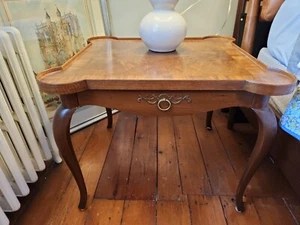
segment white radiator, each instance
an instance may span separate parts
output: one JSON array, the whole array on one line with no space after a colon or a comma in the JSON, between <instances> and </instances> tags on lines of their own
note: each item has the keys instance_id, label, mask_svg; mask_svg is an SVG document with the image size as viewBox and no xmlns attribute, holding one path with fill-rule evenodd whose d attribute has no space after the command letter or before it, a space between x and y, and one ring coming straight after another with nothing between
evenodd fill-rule
<instances>
[{"instance_id":1,"label":"white radiator","mask_svg":"<svg viewBox=\"0 0 300 225\"><path fill-rule=\"evenodd\" d=\"M25 196L30 192L27 183L34 182L38 179L36 171L40 171L45 169L45 165L44 161L52 159L57 163L61 162L57 147L54 140L52 130L52 125L47 115L45 107L38 89L33 71L31 66L20 34L18 30L12 27L0 27L0 225L9 223L3 211L15 211L19 209L20 204L16 196Z\"/></svg>"}]
</instances>

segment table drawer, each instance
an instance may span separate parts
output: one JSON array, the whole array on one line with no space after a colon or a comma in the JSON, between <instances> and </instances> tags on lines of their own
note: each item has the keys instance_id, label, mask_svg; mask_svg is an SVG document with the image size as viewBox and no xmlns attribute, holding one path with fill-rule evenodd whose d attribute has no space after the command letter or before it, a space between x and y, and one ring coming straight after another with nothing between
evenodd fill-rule
<instances>
[{"instance_id":1,"label":"table drawer","mask_svg":"<svg viewBox=\"0 0 300 225\"><path fill-rule=\"evenodd\" d=\"M199 112L204 112L217 109L235 106L258 108L263 107L268 98L263 96L241 91L161 91L95 91L92 90L81 92L77 94L79 103L80 106L87 105L96 105L136 113L152 115L178 115L191 114Z\"/></svg>"}]
</instances>

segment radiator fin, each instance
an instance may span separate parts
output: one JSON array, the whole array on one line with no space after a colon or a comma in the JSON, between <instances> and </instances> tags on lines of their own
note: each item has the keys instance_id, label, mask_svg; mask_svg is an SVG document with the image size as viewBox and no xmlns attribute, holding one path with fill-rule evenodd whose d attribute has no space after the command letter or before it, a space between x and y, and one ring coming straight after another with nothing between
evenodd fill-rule
<instances>
[{"instance_id":1,"label":"radiator fin","mask_svg":"<svg viewBox=\"0 0 300 225\"><path fill-rule=\"evenodd\" d=\"M20 32L15 28L11 27L1 27L0 30L0 147L0 224L10 224L4 213L6 211L17 211L20 207L20 203L17 196L26 196L30 191L27 183L35 182L38 178L37 171L45 170L45 161L52 159L59 164L62 161L59 155L58 149L55 143L52 131L52 125L49 119L36 82L34 73L31 66Z\"/></svg>"}]
</instances>

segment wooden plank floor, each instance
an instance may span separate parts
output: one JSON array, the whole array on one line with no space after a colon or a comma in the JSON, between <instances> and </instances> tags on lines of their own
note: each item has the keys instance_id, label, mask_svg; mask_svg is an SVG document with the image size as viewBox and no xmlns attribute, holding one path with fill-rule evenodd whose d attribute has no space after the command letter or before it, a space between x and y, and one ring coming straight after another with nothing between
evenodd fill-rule
<instances>
[{"instance_id":1,"label":"wooden plank floor","mask_svg":"<svg viewBox=\"0 0 300 225\"><path fill-rule=\"evenodd\" d=\"M92 225L96 224L111 225L211 225L242 225L246 224L253 225L291 225L300 223L300 204L295 194L281 173L277 165L266 159L255 175L247 188L245 198L247 210L243 213L237 213L234 209L234 194L240 177L255 141L256 135L254 130L246 123L235 124L234 132L226 129L227 115L217 111L213 118L213 130L208 132L205 128L205 114L199 114L191 116L169 117L152 117L138 116L126 113L120 113L114 116L114 129L106 130L106 120L97 123L83 130L72 135L72 141L84 175L88 191L88 209L80 212L77 207L79 194L75 182L65 164L57 165L52 168L36 191L29 204L25 204L20 213L8 214L12 224L23 225L58 225L62 224L79 225Z\"/></svg>"}]
</instances>

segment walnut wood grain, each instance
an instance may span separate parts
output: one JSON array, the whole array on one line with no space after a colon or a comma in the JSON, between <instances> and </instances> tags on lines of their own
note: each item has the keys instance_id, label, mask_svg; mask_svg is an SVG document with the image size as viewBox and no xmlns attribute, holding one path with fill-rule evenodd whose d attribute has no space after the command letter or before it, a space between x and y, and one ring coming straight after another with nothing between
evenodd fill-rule
<instances>
[{"instance_id":1,"label":"walnut wood grain","mask_svg":"<svg viewBox=\"0 0 300 225\"><path fill-rule=\"evenodd\" d=\"M260 108L267 105L269 97L242 91L241 92L233 91L165 91L161 92L157 91L131 91L91 90L89 91L84 91L77 94L79 106L88 105L98 105L109 108L114 108L123 111L146 115L166 116L173 115L184 115L224 108L235 106L240 106L252 108ZM151 97L152 95L159 96L162 92L170 96L178 97L181 96L189 96L191 102L183 100L180 104L172 104L170 110L166 111L160 111L157 106L157 104L150 104L144 100L138 101L139 96L147 96Z\"/></svg>"},{"instance_id":2,"label":"walnut wood grain","mask_svg":"<svg viewBox=\"0 0 300 225\"><path fill-rule=\"evenodd\" d=\"M233 36L236 40L236 44L237 43L239 42L239 38L241 34L242 31L241 26L241 22L242 20L245 7L246 0L239 0L238 3L236 14L234 28L233 32Z\"/></svg>"},{"instance_id":3,"label":"walnut wood grain","mask_svg":"<svg viewBox=\"0 0 300 225\"><path fill-rule=\"evenodd\" d=\"M39 74L37 79L41 90L48 93L65 94L75 93L86 90L225 90L234 90L247 91L258 94L269 95L277 95L288 94L293 90L296 79L293 75L282 71L269 69L250 55L238 47L233 43L234 39L217 36L211 37L188 39L179 46L176 51L169 53L151 53L141 40L133 39L100 38L98 39L94 38L90 40L91 44L63 66L45 71Z\"/></svg>"},{"instance_id":4,"label":"walnut wood grain","mask_svg":"<svg viewBox=\"0 0 300 225\"><path fill-rule=\"evenodd\" d=\"M262 109L253 109L257 116L259 128L257 140L252 153L242 176L237 190L236 197L236 206L238 211L244 211L243 200L243 194L245 190L247 185L251 179L261 162L269 152L271 148L272 143L276 135L277 131L277 123L276 118L273 112L269 107L266 107Z\"/></svg>"},{"instance_id":5,"label":"walnut wood grain","mask_svg":"<svg viewBox=\"0 0 300 225\"><path fill-rule=\"evenodd\" d=\"M149 52L140 39L120 39L111 37L90 38L89 45L62 66L45 71L38 75L38 83L41 90L48 93L55 93L61 95L62 105L55 115L53 128L56 142L79 187L80 193L80 201L79 208L86 208L87 192L83 177L70 141L69 126L72 115L76 108L87 105L99 105L107 108L109 118L108 127L112 125L110 108L146 115L164 116L182 115L209 111L221 108L237 106L251 108L256 112L260 121L258 140L241 180L236 196L238 209L242 211L242 196L247 185L264 156L269 152L269 146L276 128L276 122L273 112L267 108L270 95L282 95L292 92L296 84L296 78L289 73L268 68L243 50L235 45L232 38L214 36L210 37L186 39L173 53L157 53ZM185 154L192 156L193 150Z\"/></svg>"},{"instance_id":6,"label":"walnut wood grain","mask_svg":"<svg viewBox=\"0 0 300 225\"><path fill-rule=\"evenodd\" d=\"M108 121L107 128L112 128L113 123L112 110L111 108L106 108L107 115Z\"/></svg>"},{"instance_id":7,"label":"walnut wood grain","mask_svg":"<svg viewBox=\"0 0 300 225\"><path fill-rule=\"evenodd\" d=\"M247 16L246 20L243 34L243 38L241 46L241 48L251 54L253 49L256 27L259 15L259 8L261 0L250 0L248 1L247 12Z\"/></svg>"},{"instance_id":8,"label":"walnut wood grain","mask_svg":"<svg viewBox=\"0 0 300 225\"><path fill-rule=\"evenodd\" d=\"M71 171L76 181L80 191L80 200L78 208L81 209L85 209L87 200L87 192L83 176L76 157L72 144L70 137L70 123L72 116L76 109L76 108L69 109L62 106L60 106L57 110L54 117L53 123L54 137L57 145L60 150L61 154Z\"/></svg>"},{"instance_id":9,"label":"walnut wood grain","mask_svg":"<svg viewBox=\"0 0 300 225\"><path fill-rule=\"evenodd\" d=\"M212 130L212 126L211 122L212 122L213 111L208 111L206 117L206 129L208 130Z\"/></svg>"}]
</instances>

